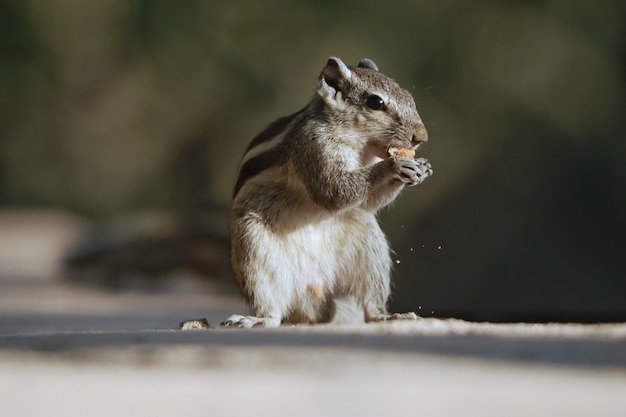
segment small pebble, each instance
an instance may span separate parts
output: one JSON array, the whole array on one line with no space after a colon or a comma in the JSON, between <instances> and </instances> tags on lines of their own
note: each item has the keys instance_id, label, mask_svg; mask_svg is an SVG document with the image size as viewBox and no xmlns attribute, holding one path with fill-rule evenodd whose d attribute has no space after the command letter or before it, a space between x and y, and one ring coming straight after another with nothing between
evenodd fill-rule
<instances>
[{"instance_id":1,"label":"small pebble","mask_svg":"<svg viewBox=\"0 0 626 417\"><path fill-rule=\"evenodd\" d=\"M179 326L180 330L202 330L207 329L209 328L209 324L206 318L202 318L200 319L189 320L182 322L181 322Z\"/></svg>"}]
</instances>

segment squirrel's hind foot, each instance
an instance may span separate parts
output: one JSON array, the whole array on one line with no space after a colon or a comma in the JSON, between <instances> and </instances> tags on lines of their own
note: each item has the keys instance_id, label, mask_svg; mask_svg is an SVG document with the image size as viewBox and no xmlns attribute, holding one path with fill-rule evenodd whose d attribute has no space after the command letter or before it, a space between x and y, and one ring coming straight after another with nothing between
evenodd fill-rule
<instances>
[{"instance_id":1,"label":"squirrel's hind foot","mask_svg":"<svg viewBox=\"0 0 626 417\"><path fill-rule=\"evenodd\" d=\"M279 327L282 321L278 318L270 318L236 315L236 314L231 316L222 322L220 326L229 327L251 328L254 327Z\"/></svg>"},{"instance_id":2,"label":"squirrel's hind foot","mask_svg":"<svg viewBox=\"0 0 626 417\"><path fill-rule=\"evenodd\" d=\"M381 314L376 315L367 319L367 322L377 322L397 320L419 320L423 318L419 316L413 312L407 312L405 313Z\"/></svg>"}]
</instances>

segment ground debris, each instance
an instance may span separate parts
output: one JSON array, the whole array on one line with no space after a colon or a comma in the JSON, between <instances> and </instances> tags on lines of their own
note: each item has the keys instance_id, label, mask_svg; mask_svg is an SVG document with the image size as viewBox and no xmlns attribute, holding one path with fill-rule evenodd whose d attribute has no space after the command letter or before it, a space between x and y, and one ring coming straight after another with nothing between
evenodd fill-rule
<instances>
[{"instance_id":1,"label":"ground debris","mask_svg":"<svg viewBox=\"0 0 626 417\"><path fill-rule=\"evenodd\" d=\"M206 318L202 318L200 319L195 319L184 321L180 323L179 328L181 330L202 330L207 329L209 328L209 324Z\"/></svg>"}]
</instances>

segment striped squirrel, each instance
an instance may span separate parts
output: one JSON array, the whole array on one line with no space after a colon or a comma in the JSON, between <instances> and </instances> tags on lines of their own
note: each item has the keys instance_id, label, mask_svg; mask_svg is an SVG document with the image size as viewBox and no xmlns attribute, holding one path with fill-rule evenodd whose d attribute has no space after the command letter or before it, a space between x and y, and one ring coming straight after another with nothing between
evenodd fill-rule
<instances>
[{"instance_id":1,"label":"striped squirrel","mask_svg":"<svg viewBox=\"0 0 626 417\"><path fill-rule=\"evenodd\" d=\"M230 227L231 237L232 264L238 285L255 316L233 315L221 324L227 326L250 327L259 326L276 327L283 323L311 323L332 321L339 301L348 299L366 322L399 319L417 319L416 313L388 314L386 304L390 291L391 256L387 240L376 219L376 212L393 201L404 187L418 184L432 174L430 163L422 158L414 159L414 150L428 138L411 94L381 72L373 61L364 58L356 67L347 67L339 58L331 57L321 73L315 95L306 107L291 115L277 120L252 140L244 154L235 188Z\"/></svg>"}]
</instances>

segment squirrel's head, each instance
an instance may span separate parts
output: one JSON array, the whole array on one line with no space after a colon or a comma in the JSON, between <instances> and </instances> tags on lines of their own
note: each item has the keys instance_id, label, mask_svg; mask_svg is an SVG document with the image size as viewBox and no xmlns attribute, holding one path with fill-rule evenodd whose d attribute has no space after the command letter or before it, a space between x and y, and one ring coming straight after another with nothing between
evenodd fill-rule
<instances>
[{"instance_id":1,"label":"squirrel's head","mask_svg":"<svg viewBox=\"0 0 626 417\"><path fill-rule=\"evenodd\" d=\"M375 155L384 158L388 149L394 147L415 148L428 140L428 134L417 111L412 95L393 80L381 72L372 60L362 59L356 67L348 67L339 58L331 57L320 74L317 93L326 108L325 113L341 125L343 134L354 134L355 138L365 142Z\"/></svg>"}]
</instances>

